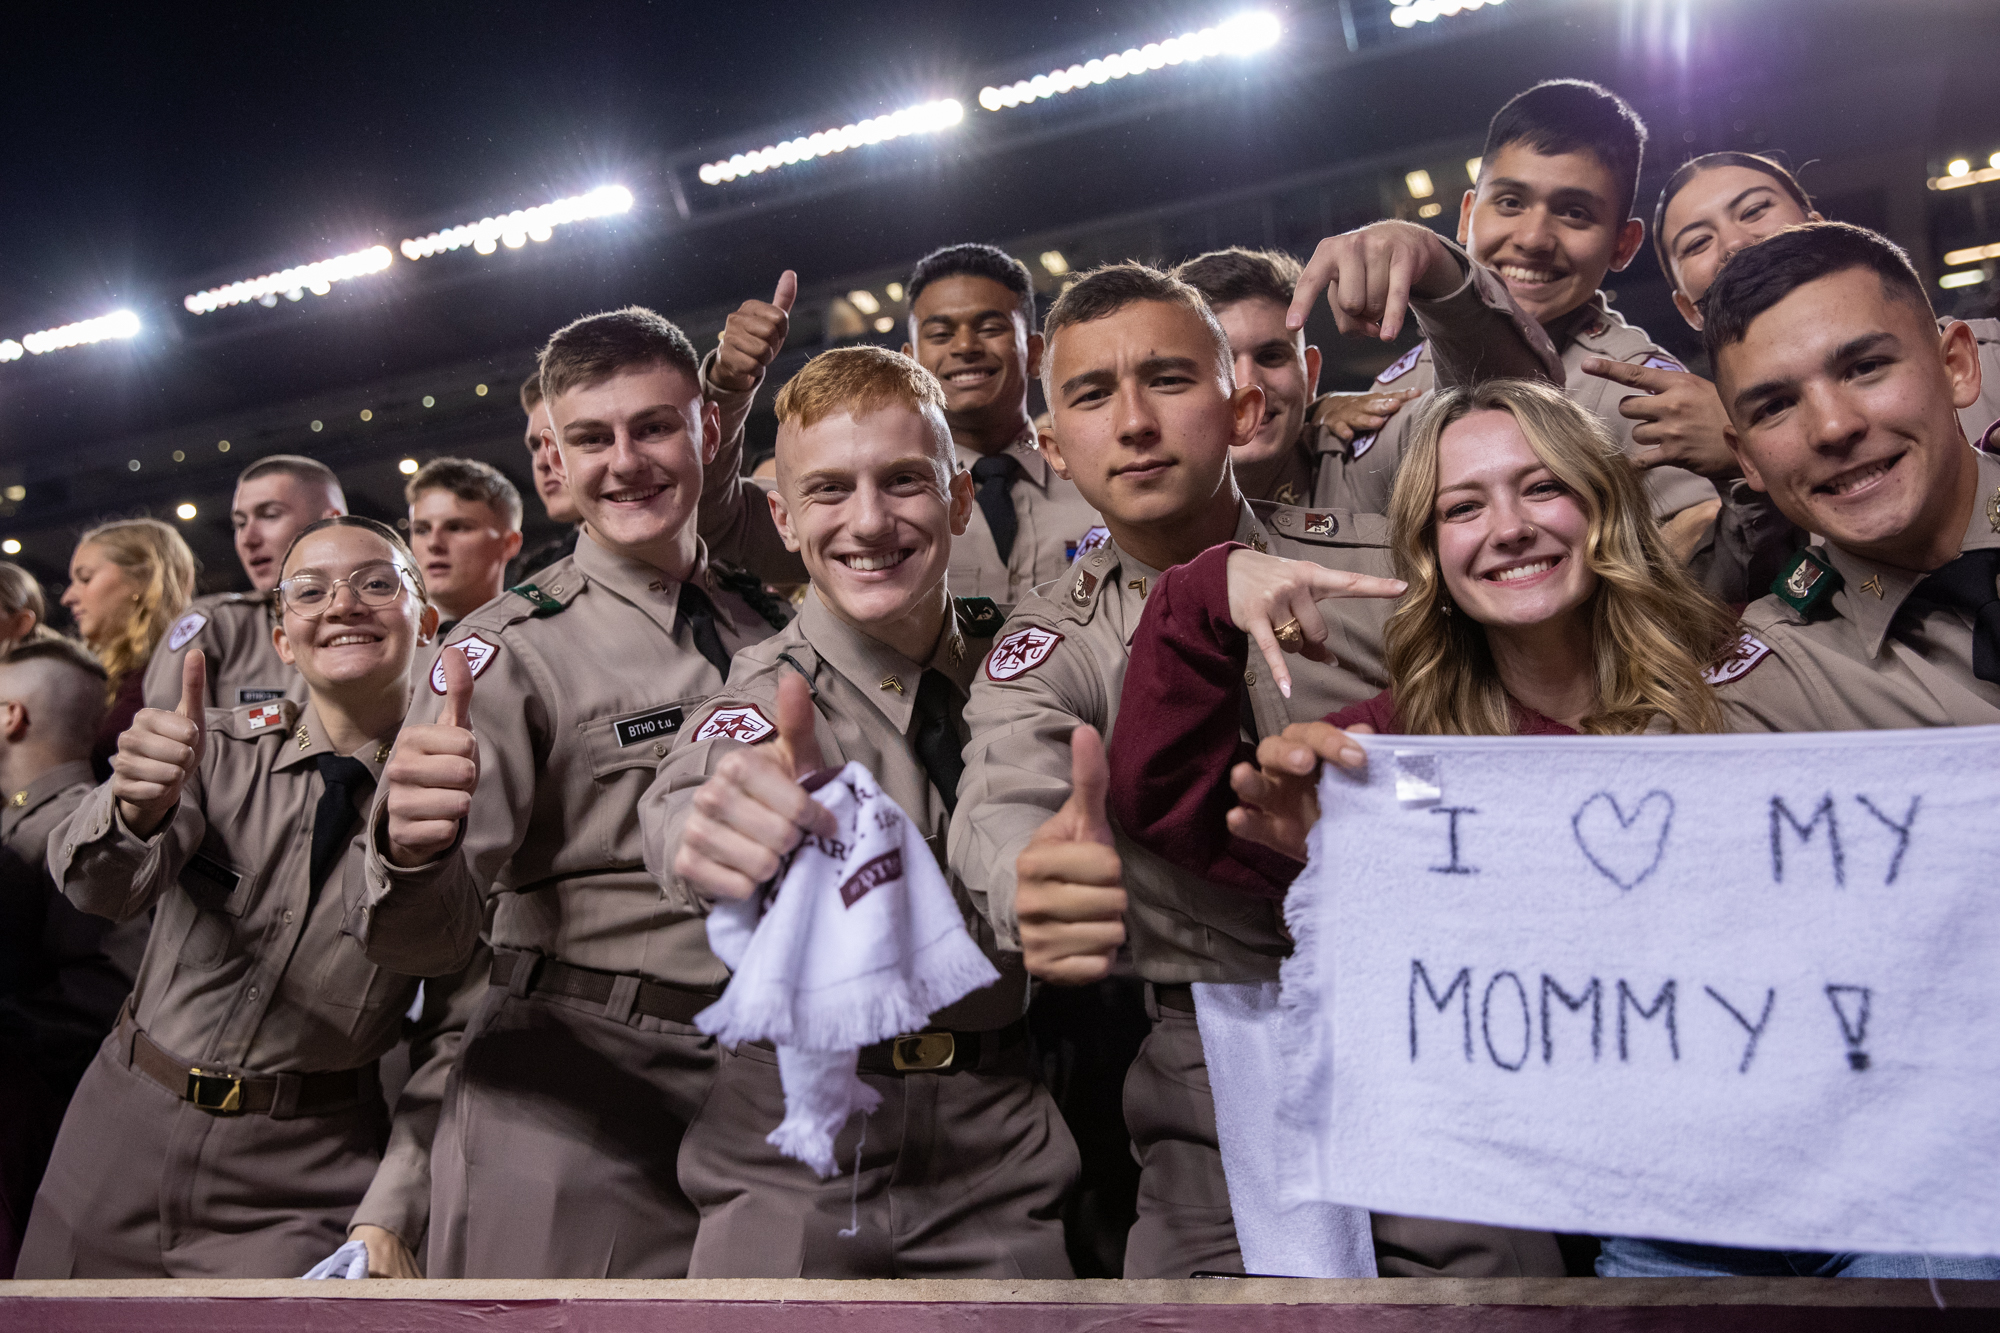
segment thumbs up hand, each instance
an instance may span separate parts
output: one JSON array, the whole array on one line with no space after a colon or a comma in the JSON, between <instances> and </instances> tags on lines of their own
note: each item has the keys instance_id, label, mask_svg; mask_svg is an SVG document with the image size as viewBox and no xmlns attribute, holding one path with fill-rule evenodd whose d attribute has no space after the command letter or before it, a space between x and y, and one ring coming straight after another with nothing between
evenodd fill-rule
<instances>
[{"instance_id":1,"label":"thumbs up hand","mask_svg":"<svg viewBox=\"0 0 2000 1333\"><path fill-rule=\"evenodd\" d=\"M744 302L726 321L710 376L713 387L729 392L750 392L758 386L765 370L782 350L789 329L789 315L796 298L798 285L796 273L787 269L780 277L770 302L752 300Z\"/></svg>"},{"instance_id":2,"label":"thumbs up hand","mask_svg":"<svg viewBox=\"0 0 2000 1333\"><path fill-rule=\"evenodd\" d=\"M1017 860L1016 911L1025 964L1032 975L1059 984L1082 984L1105 978L1126 936L1122 918L1128 900L1122 885L1122 863L1114 847L1105 805L1109 776L1102 739L1094 727L1080 725L1072 734L1072 791L1066 803L1042 825Z\"/></svg>"},{"instance_id":3,"label":"thumbs up hand","mask_svg":"<svg viewBox=\"0 0 2000 1333\"><path fill-rule=\"evenodd\" d=\"M404 868L428 863L449 849L457 837L459 824L468 815L480 772L477 739L469 728L473 678L461 648L444 648L440 659L446 683L445 701L436 723L403 726L383 775L386 797L388 860Z\"/></svg>"},{"instance_id":4,"label":"thumbs up hand","mask_svg":"<svg viewBox=\"0 0 2000 1333\"><path fill-rule=\"evenodd\" d=\"M206 684L206 657L199 649L188 652L183 660L183 694L176 710L140 709L130 727L120 735L112 763L111 791L118 801L120 815L131 830L143 837L150 836L177 806L186 778L195 770L203 751Z\"/></svg>"},{"instance_id":5,"label":"thumbs up hand","mask_svg":"<svg viewBox=\"0 0 2000 1333\"><path fill-rule=\"evenodd\" d=\"M778 874L784 858L809 834L831 837L839 832L834 816L800 787L799 780L823 766L815 730L816 714L808 685L802 677L790 673L779 681L775 739L765 744L736 747L723 756L696 792L672 862L674 873L704 898L745 900Z\"/></svg>"}]
</instances>

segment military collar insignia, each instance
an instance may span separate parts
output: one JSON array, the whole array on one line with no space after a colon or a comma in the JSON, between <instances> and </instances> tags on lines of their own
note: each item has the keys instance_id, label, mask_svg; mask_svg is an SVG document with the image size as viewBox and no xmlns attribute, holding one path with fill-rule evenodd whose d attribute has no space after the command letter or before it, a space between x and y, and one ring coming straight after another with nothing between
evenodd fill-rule
<instances>
[{"instance_id":1,"label":"military collar insignia","mask_svg":"<svg viewBox=\"0 0 2000 1333\"><path fill-rule=\"evenodd\" d=\"M27 803L28 793L26 789L23 789L14 793L11 798L11 804L16 807L24 807Z\"/></svg>"},{"instance_id":2,"label":"military collar insignia","mask_svg":"<svg viewBox=\"0 0 2000 1333\"><path fill-rule=\"evenodd\" d=\"M1860 585L1862 591L1870 592L1878 599L1883 598L1885 594L1880 575L1876 573Z\"/></svg>"},{"instance_id":3,"label":"military collar insignia","mask_svg":"<svg viewBox=\"0 0 2000 1333\"><path fill-rule=\"evenodd\" d=\"M899 677L894 673L883 678L877 688L885 690L893 688L898 694L904 693L904 686Z\"/></svg>"},{"instance_id":4,"label":"military collar insignia","mask_svg":"<svg viewBox=\"0 0 2000 1333\"><path fill-rule=\"evenodd\" d=\"M1783 602L1809 619L1821 618L1830 611L1830 598L1845 584L1842 576L1823 555L1808 547L1798 552L1772 584L1772 592Z\"/></svg>"},{"instance_id":5,"label":"military collar insignia","mask_svg":"<svg viewBox=\"0 0 2000 1333\"><path fill-rule=\"evenodd\" d=\"M1128 582L1127 587L1137 592L1142 600L1148 596L1149 580L1143 576Z\"/></svg>"},{"instance_id":6,"label":"military collar insignia","mask_svg":"<svg viewBox=\"0 0 2000 1333\"><path fill-rule=\"evenodd\" d=\"M1996 487L1992 495L1988 498L1985 508L1985 515L1991 527L1995 533L2000 533L2000 487Z\"/></svg>"}]
</instances>

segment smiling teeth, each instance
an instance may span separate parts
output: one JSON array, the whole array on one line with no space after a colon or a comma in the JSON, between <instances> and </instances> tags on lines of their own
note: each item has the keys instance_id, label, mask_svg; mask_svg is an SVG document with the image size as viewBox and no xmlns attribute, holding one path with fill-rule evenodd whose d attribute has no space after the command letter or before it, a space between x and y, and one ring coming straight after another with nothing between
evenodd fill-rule
<instances>
[{"instance_id":1,"label":"smiling teeth","mask_svg":"<svg viewBox=\"0 0 2000 1333\"><path fill-rule=\"evenodd\" d=\"M1503 582L1516 581L1546 572L1553 567L1554 561L1544 560L1538 562L1501 571L1491 577L1496 581Z\"/></svg>"},{"instance_id":2,"label":"smiling teeth","mask_svg":"<svg viewBox=\"0 0 2000 1333\"><path fill-rule=\"evenodd\" d=\"M1892 467L1895 460L1887 460L1879 464L1828 484L1825 489L1834 496L1841 496L1853 491L1883 475Z\"/></svg>"},{"instance_id":3,"label":"smiling teeth","mask_svg":"<svg viewBox=\"0 0 2000 1333\"><path fill-rule=\"evenodd\" d=\"M649 499L661 493L665 488L661 486L644 490L631 490L607 493L604 498L609 501L622 503L639 502Z\"/></svg>"},{"instance_id":4,"label":"smiling teeth","mask_svg":"<svg viewBox=\"0 0 2000 1333\"><path fill-rule=\"evenodd\" d=\"M1532 269L1510 265L1502 265L1497 269L1503 276L1520 282L1535 283L1555 281L1560 275L1550 270Z\"/></svg>"},{"instance_id":5,"label":"smiling teeth","mask_svg":"<svg viewBox=\"0 0 2000 1333\"><path fill-rule=\"evenodd\" d=\"M353 644L367 644L375 641L372 637L361 635L341 635L327 641L323 646L328 648Z\"/></svg>"},{"instance_id":6,"label":"smiling teeth","mask_svg":"<svg viewBox=\"0 0 2000 1333\"><path fill-rule=\"evenodd\" d=\"M871 572L894 567L904 561L910 555L906 549L894 552L871 555L853 555L840 557L850 568L863 572Z\"/></svg>"}]
</instances>

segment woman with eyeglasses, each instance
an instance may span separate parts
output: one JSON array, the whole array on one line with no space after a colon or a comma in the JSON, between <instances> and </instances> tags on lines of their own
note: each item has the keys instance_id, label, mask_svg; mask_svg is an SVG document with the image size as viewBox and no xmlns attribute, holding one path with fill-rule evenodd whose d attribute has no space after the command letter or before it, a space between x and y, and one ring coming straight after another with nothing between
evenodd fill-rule
<instances>
[{"instance_id":1,"label":"woman with eyeglasses","mask_svg":"<svg viewBox=\"0 0 2000 1333\"><path fill-rule=\"evenodd\" d=\"M206 665L199 651L187 655L178 710L143 709L120 739L112 773L50 837L51 872L77 907L119 921L157 907L157 919L127 1011L79 1085L36 1200L16 1274L21 1277L297 1277L349 1241L371 1276L416 1276L428 1217L429 1152L446 1070L487 960L451 980L433 980L411 1033L413 1076L392 1114L385 1105L376 1062L397 1042L420 982L373 966L348 930L364 907L362 820L408 705L412 652L437 623L410 551L390 529L366 519L337 516L304 528L283 559L274 647L309 686L303 706L286 699L225 710L202 708Z\"/></svg>"}]
</instances>

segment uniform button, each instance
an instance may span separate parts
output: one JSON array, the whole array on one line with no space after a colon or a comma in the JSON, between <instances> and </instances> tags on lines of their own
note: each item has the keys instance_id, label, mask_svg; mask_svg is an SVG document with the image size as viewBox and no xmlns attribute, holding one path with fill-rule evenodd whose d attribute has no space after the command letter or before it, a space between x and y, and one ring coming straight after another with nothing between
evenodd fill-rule
<instances>
[{"instance_id":1,"label":"uniform button","mask_svg":"<svg viewBox=\"0 0 2000 1333\"><path fill-rule=\"evenodd\" d=\"M254 1000L258 998L259 994L259 988L255 986L248 987L247 995L249 999Z\"/></svg>"},{"instance_id":2,"label":"uniform button","mask_svg":"<svg viewBox=\"0 0 2000 1333\"><path fill-rule=\"evenodd\" d=\"M653 748L656 757L663 757L667 751L664 742L655 742Z\"/></svg>"},{"instance_id":3,"label":"uniform button","mask_svg":"<svg viewBox=\"0 0 2000 1333\"><path fill-rule=\"evenodd\" d=\"M1257 683L1257 676L1254 670L1246 670L1244 679L1247 685L1254 687Z\"/></svg>"},{"instance_id":4,"label":"uniform button","mask_svg":"<svg viewBox=\"0 0 2000 1333\"><path fill-rule=\"evenodd\" d=\"M283 921L287 924L293 923L294 918L294 912L290 910L283 911Z\"/></svg>"}]
</instances>

